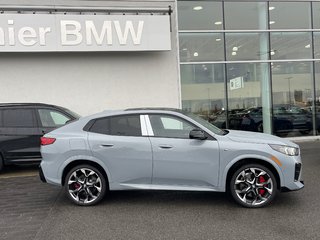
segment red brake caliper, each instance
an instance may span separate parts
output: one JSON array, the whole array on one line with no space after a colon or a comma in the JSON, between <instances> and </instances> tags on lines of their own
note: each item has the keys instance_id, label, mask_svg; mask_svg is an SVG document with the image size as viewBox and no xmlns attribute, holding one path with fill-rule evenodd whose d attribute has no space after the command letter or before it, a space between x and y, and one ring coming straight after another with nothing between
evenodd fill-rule
<instances>
[{"instance_id":1,"label":"red brake caliper","mask_svg":"<svg viewBox=\"0 0 320 240\"><path fill-rule=\"evenodd\" d=\"M261 188L258 190L258 191L261 196L263 196L265 194L266 190ZM260 176L259 179L259 183L262 183L266 181L264 177L262 176Z\"/></svg>"},{"instance_id":2,"label":"red brake caliper","mask_svg":"<svg viewBox=\"0 0 320 240\"><path fill-rule=\"evenodd\" d=\"M76 189L77 189L81 187L81 185L80 184L75 182L73 185L75 190Z\"/></svg>"}]
</instances>

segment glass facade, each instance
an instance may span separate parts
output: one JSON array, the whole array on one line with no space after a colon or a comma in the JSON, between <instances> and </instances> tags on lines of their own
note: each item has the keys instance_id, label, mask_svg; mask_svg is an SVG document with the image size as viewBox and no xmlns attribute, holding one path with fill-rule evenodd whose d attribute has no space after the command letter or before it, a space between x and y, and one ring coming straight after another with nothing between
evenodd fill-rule
<instances>
[{"instance_id":1,"label":"glass facade","mask_svg":"<svg viewBox=\"0 0 320 240\"><path fill-rule=\"evenodd\" d=\"M199 115L218 127L225 128L269 133L285 137L319 135L320 126L320 2L304 1L209 1L178 1L178 13L181 87L182 93L182 107Z\"/></svg>"}]
</instances>

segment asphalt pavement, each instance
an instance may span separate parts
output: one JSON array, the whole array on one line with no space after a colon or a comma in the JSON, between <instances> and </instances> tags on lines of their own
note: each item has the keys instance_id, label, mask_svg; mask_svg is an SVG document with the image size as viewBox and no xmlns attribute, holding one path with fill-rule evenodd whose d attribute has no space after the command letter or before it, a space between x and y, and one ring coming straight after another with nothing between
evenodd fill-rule
<instances>
[{"instance_id":1,"label":"asphalt pavement","mask_svg":"<svg viewBox=\"0 0 320 240\"><path fill-rule=\"evenodd\" d=\"M261 209L248 209L238 206L224 193L197 192L151 191L139 191L111 192L98 206L86 207L80 207L72 204L65 196L61 188L43 183L38 179L36 167L20 168L10 168L0 175L1 192L0 197L0 239L17 240L21 239L26 240L81 239L171 239L221 239L236 240L246 239L299 240L320 239L320 190L318 184L320 169L320 141L301 143L303 163L303 174L305 182L305 188L299 191L279 194L275 201L269 206Z\"/></svg>"}]
</instances>

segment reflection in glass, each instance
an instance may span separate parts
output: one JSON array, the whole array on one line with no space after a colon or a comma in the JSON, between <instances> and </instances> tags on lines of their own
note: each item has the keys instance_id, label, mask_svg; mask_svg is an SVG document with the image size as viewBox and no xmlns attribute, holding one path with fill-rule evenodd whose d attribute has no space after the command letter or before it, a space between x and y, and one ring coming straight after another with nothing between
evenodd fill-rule
<instances>
[{"instance_id":1,"label":"reflection in glass","mask_svg":"<svg viewBox=\"0 0 320 240\"><path fill-rule=\"evenodd\" d=\"M276 32L271 34L271 49L270 51L272 59L311 59L312 57L311 36L311 32Z\"/></svg>"},{"instance_id":2,"label":"reflection in glass","mask_svg":"<svg viewBox=\"0 0 320 240\"><path fill-rule=\"evenodd\" d=\"M268 49L268 37L267 33L226 33L226 49L227 47L226 56L227 60L257 60L264 60L268 59L269 54Z\"/></svg>"},{"instance_id":3,"label":"reflection in glass","mask_svg":"<svg viewBox=\"0 0 320 240\"><path fill-rule=\"evenodd\" d=\"M256 3L258 2L225 2L224 8L225 12L226 29L231 30L238 30L242 29L251 30L256 29L265 30L267 27L267 16L266 3L264 2Z\"/></svg>"},{"instance_id":4,"label":"reflection in glass","mask_svg":"<svg viewBox=\"0 0 320 240\"><path fill-rule=\"evenodd\" d=\"M316 59L320 59L320 32L314 32L314 56ZM320 22L320 19L319 20Z\"/></svg>"},{"instance_id":5,"label":"reflection in glass","mask_svg":"<svg viewBox=\"0 0 320 240\"><path fill-rule=\"evenodd\" d=\"M320 3L318 2L313 2L312 5L313 3L312 7L313 11L313 28L316 29L320 29Z\"/></svg>"},{"instance_id":6,"label":"reflection in glass","mask_svg":"<svg viewBox=\"0 0 320 240\"><path fill-rule=\"evenodd\" d=\"M315 128L317 135L320 135L320 62L318 61L316 62L315 63L315 99L316 107L314 112L316 121L315 124Z\"/></svg>"},{"instance_id":7,"label":"reflection in glass","mask_svg":"<svg viewBox=\"0 0 320 240\"><path fill-rule=\"evenodd\" d=\"M312 134L312 95L312 63L308 62L294 62L290 63L273 63L272 70L273 105L273 115L274 133L281 136L295 136Z\"/></svg>"},{"instance_id":8,"label":"reflection in glass","mask_svg":"<svg viewBox=\"0 0 320 240\"><path fill-rule=\"evenodd\" d=\"M221 30L223 25L222 12L222 2L196 1L178 1L178 24L179 30Z\"/></svg>"},{"instance_id":9,"label":"reflection in glass","mask_svg":"<svg viewBox=\"0 0 320 240\"><path fill-rule=\"evenodd\" d=\"M263 122L262 95L266 93L265 91L261 91L263 82L268 81L268 63L242 63L240 64L227 64L228 100L228 124L230 129L253 131L263 131Z\"/></svg>"},{"instance_id":10,"label":"reflection in glass","mask_svg":"<svg viewBox=\"0 0 320 240\"><path fill-rule=\"evenodd\" d=\"M270 2L269 9L270 19L269 23L270 25L270 29L311 29L311 13L310 2L277 2L273 1L275 2Z\"/></svg>"},{"instance_id":11,"label":"reflection in glass","mask_svg":"<svg viewBox=\"0 0 320 240\"><path fill-rule=\"evenodd\" d=\"M181 65L181 70L182 104L183 109L190 111L199 115L205 119L211 121L218 114L224 117L223 113L222 113L226 106L225 99L224 74L223 68L223 64L197 64L195 65L190 64L186 65Z\"/></svg>"},{"instance_id":12,"label":"reflection in glass","mask_svg":"<svg viewBox=\"0 0 320 240\"><path fill-rule=\"evenodd\" d=\"M223 34L219 33L180 33L179 36L180 58L180 62L187 62L194 61L192 62L203 61L211 61L224 60L224 51L223 38Z\"/></svg>"}]
</instances>

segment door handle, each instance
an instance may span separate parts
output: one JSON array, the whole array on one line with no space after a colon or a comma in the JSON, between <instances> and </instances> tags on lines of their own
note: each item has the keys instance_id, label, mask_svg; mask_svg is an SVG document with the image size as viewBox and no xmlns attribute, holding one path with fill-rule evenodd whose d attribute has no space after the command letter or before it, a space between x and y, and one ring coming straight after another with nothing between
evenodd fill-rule
<instances>
[{"instance_id":1,"label":"door handle","mask_svg":"<svg viewBox=\"0 0 320 240\"><path fill-rule=\"evenodd\" d=\"M165 149L170 149L174 147L171 145L159 145L160 148Z\"/></svg>"},{"instance_id":2,"label":"door handle","mask_svg":"<svg viewBox=\"0 0 320 240\"><path fill-rule=\"evenodd\" d=\"M113 147L115 145L111 144L101 144L100 147Z\"/></svg>"}]
</instances>

